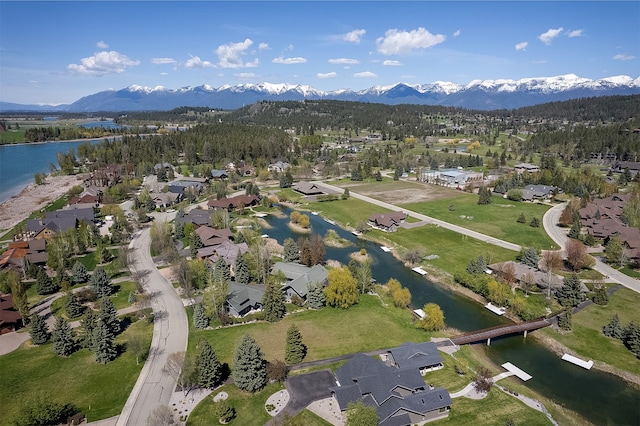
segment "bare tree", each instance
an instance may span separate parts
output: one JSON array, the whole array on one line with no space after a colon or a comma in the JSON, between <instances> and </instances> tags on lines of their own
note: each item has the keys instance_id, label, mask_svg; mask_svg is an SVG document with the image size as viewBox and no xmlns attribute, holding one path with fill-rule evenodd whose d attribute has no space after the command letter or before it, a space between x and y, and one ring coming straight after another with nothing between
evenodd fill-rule
<instances>
[{"instance_id":1,"label":"bare tree","mask_svg":"<svg viewBox=\"0 0 640 426\"><path fill-rule=\"evenodd\" d=\"M186 357L186 352L177 352L169 354L166 363L162 370L166 374L175 379L178 385L182 390L185 396L187 395L189 391L193 389L197 381L195 377L195 363L191 357Z\"/></svg>"},{"instance_id":2,"label":"bare tree","mask_svg":"<svg viewBox=\"0 0 640 426\"><path fill-rule=\"evenodd\" d=\"M485 367L480 366L476 375L474 378L473 386L476 391L482 393L487 393L491 388L493 384L493 381L490 370Z\"/></svg>"},{"instance_id":3,"label":"bare tree","mask_svg":"<svg viewBox=\"0 0 640 426\"><path fill-rule=\"evenodd\" d=\"M507 262L503 264L501 272L502 278L511 288L512 292L515 292L516 272L515 266L513 262Z\"/></svg>"},{"instance_id":4,"label":"bare tree","mask_svg":"<svg viewBox=\"0 0 640 426\"><path fill-rule=\"evenodd\" d=\"M559 268L562 264L562 258L559 251L548 250L543 252L539 265L542 271L546 273L547 277L547 299L551 298L550 297L551 285L553 277L554 271Z\"/></svg>"},{"instance_id":5,"label":"bare tree","mask_svg":"<svg viewBox=\"0 0 640 426\"><path fill-rule=\"evenodd\" d=\"M175 420L171 408L165 405L161 405L163 406L159 406L152 411L146 421L147 426L164 426L171 425L175 424Z\"/></svg>"},{"instance_id":6,"label":"bare tree","mask_svg":"<svg viewBox=\"0 0 640 426\"><path fill-rule=\"evenodd\" d=\"M522 279L520 285L526 296L528 296L529 291L531 291L536 284L536 281L534 273L530 271L525 274Z\"/></svg>"},{"instance_id":7,"label":"bare tree","mask_svg":"<svg viewBox=\"0 0 640 426\"><path fill-rule=\"evenodd\" d=\"M587 262L587 249L585 245L580 241L575 239L569 239L565 246L565 252L568 264L571 266L574 271L577 271L584 267Z\"/></svg>"}]
</instances>

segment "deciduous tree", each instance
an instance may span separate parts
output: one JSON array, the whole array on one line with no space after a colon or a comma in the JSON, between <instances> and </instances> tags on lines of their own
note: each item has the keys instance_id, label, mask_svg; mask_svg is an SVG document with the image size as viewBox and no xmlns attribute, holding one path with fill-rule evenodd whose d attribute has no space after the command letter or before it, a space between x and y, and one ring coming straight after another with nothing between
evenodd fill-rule
<instances>
[{"instance_id":1,"label":"deciduous tree","mask_svg":"<svg viewBox=\"0 0 640 426\"><path fill-rule=\"evenodd\" d=\"M586 265L587 261L587 250L585 245L581 241L574 239L569 239L565 245L565 250L567 261L574 271L578 271Z\"/></svg>"},{"instance_id":2,"label":"deciduous tree","mask_svg":"<svg viewBox=\"0 0 640 426\"><path fill-rule=\"evenodd\" d=\"M445 324L444 319L445 319L444 314L440 306L434 303L426 303L423 308L424 313L424 317L418 321L418 327L428 331L436 331L444 328Z\"/></svg>"},{"instance_id":3,"label":"deciduous tree","mask_svg":"<svg viewBox=\"0 0 640 426\"><path fill-rule=\"evenodd\" d=\"M330 269L328 273L328 285L325 290L326 300L327 304L345 309L358 302L359 294L357 284L357 280L352 276L350 271L345 267Z\"/></svg>"}]
</instances>

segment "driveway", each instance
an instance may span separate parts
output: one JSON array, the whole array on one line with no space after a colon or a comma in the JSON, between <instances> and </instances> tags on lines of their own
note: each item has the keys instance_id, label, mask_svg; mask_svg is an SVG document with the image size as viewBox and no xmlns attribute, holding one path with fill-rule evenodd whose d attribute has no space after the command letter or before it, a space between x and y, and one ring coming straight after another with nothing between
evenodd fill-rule
<instances>
[{"instance_id":1,"label":"driveway","mask_svg":"<svg viewBox=\"0 0 640 426\"><path fill-rule=\"evenodd\" d=\"M280 424L286 412L292 417L307 407L311 402L332 396L328 388L336 386L335 379L332 373L327 370L298 375L289 377L285 383L285 385L290 395L290 400L286 407L267 424L273 425Z\"/></svg>"}]
</instances>

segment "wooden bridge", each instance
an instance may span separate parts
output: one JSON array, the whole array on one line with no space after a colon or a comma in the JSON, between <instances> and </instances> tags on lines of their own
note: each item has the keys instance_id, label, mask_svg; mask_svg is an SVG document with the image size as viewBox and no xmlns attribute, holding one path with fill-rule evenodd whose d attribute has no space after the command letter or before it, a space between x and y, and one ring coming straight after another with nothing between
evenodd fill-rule
<instances>
[{"instance_id":1,"label":"wooden bridge","mask_svg":"<svg viewBox=\"0 0 640 426\"><path fill-rule=\"evenodd\" d=\"M517 324L511 324L501 325L468 333L452 338L451 337L451 342L457 345L467 344L486 340L489 346L492 338L523 332L525 337L526 337L528 331L530 331L546 327L553 324L553 319L540 318L540 319L533 320Z\"/></svg>"}]
</instances>

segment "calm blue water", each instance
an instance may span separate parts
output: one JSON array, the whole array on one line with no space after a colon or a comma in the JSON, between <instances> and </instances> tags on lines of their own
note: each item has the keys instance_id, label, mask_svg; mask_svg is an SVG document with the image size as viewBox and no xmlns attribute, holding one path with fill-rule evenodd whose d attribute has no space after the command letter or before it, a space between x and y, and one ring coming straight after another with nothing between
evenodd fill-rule
<instances>
[{"instance_id":1,"label":"calm blue water","mask_svg":"<svg viewBox=\"0 0 640 426\"><path fill-rule=\"evenodd\" d=\"M83 144L87 141L80 141L76 142L51 142L39 144L4 145L0 146L0 202L4 202L12 196L17 194L27 185L34 182L34 177L35 173L48 173L50 170L49 164L52 163L57 167L56 153L61 152L67 152L71 147L75 151L79 145ZM91 143L95 143L100 140L92 140Z\"/></svg>"},{"instance_id":2,"label":"calm blue water","mask_svg":"<svg viewBox=\"0 0 640 426\"><path fill-rule=\"evenodd\" d=\"M586 370L565 361L534 339L517 336L492 339L490 347L484 346L486 355L498 366L510 361L534 377L525 385L583 416L598 425L640 425L640 392L615 376L596 370ZM313 232L324 236L329 228L336 230L340 236L354 242L355 246L342 249L326 247L326 259L335 259L346 265L349 261L349 254L364 247L372 259L372 274L378 283L384 283L390 278L395 278L411 291L413 307L421 307L429 301L440 305L444 312L446 324L462 331L471 331L497 325L509 321L491 313L479 304L445 290L407 268L390 254L382 251L377 244L358 239L348 232L327 223L319 216L309 215ZM282 244L285 239L290 237L297 241L300 236L287 227L290 210L285 208L286 217L281 219L269 216L265 218L275 228L263 230Z\"/></svg>"}]
</instances>

